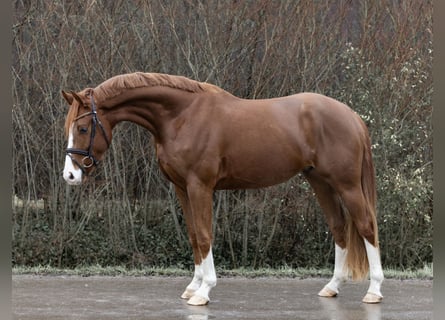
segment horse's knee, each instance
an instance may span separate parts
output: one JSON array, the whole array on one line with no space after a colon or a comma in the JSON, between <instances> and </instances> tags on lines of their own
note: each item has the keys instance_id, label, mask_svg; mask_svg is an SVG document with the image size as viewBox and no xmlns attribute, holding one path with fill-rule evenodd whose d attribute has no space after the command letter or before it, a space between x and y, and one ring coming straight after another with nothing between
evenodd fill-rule
<instances>
[{"instance_id":1,"label":"horse's knee","mask_svg":"<svg viewBox=\"0 0 445 320\"><path fill-rule=\"evenodd\" d=\"M199 251L202 259L205 259L208 255L211 249L211 241L205 241L198 244Z\"/></svg>"}]
</instances>

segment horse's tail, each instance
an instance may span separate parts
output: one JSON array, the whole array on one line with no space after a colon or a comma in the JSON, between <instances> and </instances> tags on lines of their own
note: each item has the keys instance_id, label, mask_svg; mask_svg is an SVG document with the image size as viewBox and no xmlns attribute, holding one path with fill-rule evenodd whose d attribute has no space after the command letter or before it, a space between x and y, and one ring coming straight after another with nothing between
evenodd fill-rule
<instances>
[{"instance_id":1,"label":"horse's tail","mask_svg":"<svg viewBox=\"0 0 445 320\"><path fill-rule=\"evenodd\" d=\"M361 176L361 187L365 201L366 217L371 224L374 236L374 240L370 243L378 248L378 232L376 210L376 203L377 195L376 191L375 174L371 150L371 143L366 125L362 124L365 129L363 142L364 142ZM365 246L363 236L359 234L358 230L349 213L345 214L346 222L346 245L347 253L346 264L352 275L352 279L363 279L367 276L369 269L369 265Z\"/></svg>"}]
</instances>

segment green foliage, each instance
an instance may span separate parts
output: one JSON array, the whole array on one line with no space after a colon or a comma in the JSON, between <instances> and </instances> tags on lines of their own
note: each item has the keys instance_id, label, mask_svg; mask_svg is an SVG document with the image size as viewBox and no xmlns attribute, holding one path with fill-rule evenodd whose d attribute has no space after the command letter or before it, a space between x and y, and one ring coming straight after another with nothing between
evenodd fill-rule
<instances>
[{"instance_id":1,"label":"green foliage","mask_svg":"<svg viewBox=\"0 0 445 320\"><path fill-rule=\"evenodd\" d=\"M150 135L140 127L125 122L114 130L112 146L98 171L88 184L75 188L67 186L61 177L66 145L62 127L67 107L60 94L60 90L77 90L96 85L113 75L136 71L159 72L184 75L202 81L209 81L243 98L269 98L305 91L316 91L347 103L366 121L370 132L378 186L378 215L383 264L388 268L417 269L432 261L433 177L432 154L432 2L423 0L404 2L390 0L376 1L244 1L234 2L208 1L204 3L148 1L137 3L125 1L38 1L31 2L14 1L12 86L13 102L13 193L20 199L13 204L13 265L51 265L59 267L73 267L81 265L122 265L130 268L148 266L190 268L193 263L181 212L172 188L159 171ZM322 213L307 182L299 175L286 183L262 190L216 192L214 199L214 255L217 265L227 268L331 267L333 262L334 246ZM36 206L36 199L43 199L44 208Z\"/></svg>"}]
</instances>

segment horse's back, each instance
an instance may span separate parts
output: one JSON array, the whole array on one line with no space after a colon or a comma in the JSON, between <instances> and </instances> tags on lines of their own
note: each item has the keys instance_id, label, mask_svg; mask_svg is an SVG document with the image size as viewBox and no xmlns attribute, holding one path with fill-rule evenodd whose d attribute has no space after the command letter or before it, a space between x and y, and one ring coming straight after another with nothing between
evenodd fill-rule
<instances>
[{"instance_id":1,"label":"horse's back","mask_svg":"<svg viewBox=\"0 0 445 320\"><path fill-rule=\"evenodd\" d=\"M355 113L348 107L337 100L315 93L302 93L280 98L257 100L249 100L237 99L224 106L228 110L226 118L223 113L218 118L218 129L221 133L220 154L221 161L218 188L253 188L267 186L285 181L303 169L317 166L319 161L324 161L329 156L337 153L336 149L341 150L345 140L354 139L353 135L357 128L357 121Z\"/></svg>"}]
</instances>

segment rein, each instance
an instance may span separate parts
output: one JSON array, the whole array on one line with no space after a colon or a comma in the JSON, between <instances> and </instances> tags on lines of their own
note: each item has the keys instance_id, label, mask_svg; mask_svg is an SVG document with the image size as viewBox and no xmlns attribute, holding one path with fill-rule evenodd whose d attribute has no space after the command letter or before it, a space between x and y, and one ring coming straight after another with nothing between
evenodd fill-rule
<instances>
[{"instance_id":1,"label":"rein","mask_svg":"<svg viewBox=\"0 0 445 320\"><path fill-rule=\"evenodd\" d=\"M71 159L81 170L83 174L87 175L86 169L99 164L99 160L96 160L92 152L93 144L96 133L96 127L99 126L105 139L108 146L110 145L110 141L107 136L106 132L101 122L98 117L97 113L97 109L93 98L93 94L91 92L91 105L92 111L82 114L74 119L73 123L74 122L80 119L88 116L92 116L92 123L90 137L90 141L88 149L84 150L75 148L67 148L66 153ZM75 154L84 156L80 163L72 155Z\"/></svg>"}]
</instances>

